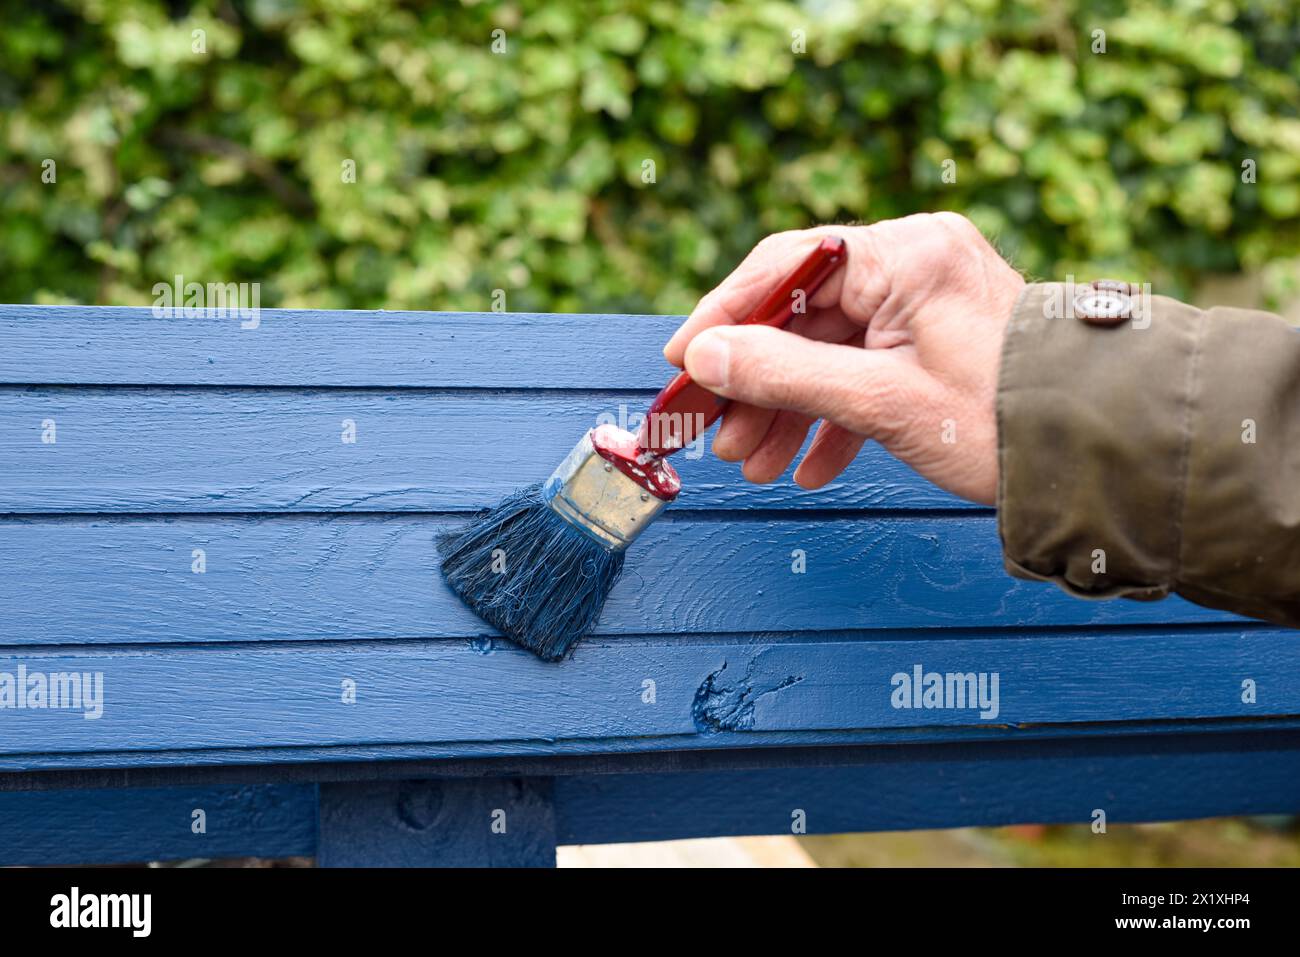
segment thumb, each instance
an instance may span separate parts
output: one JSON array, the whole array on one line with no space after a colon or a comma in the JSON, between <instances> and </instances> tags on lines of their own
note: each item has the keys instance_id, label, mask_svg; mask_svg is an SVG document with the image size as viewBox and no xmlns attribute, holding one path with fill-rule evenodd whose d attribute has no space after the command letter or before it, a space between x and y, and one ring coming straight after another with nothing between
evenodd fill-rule
<instances>
[{"instance_id":1,"label":"thumb","mask_svg":"<svg viewBox=\"0 0 1300 957\"><path fill-rule=\"evenodd\" d=\"M885 441L898 434L915 414L922 392L927 391L928 379L915 365L889 351L815 341L780 329L755 325L714 327L701 332L691 342L685 353L685 368L699 385L727 398L765 408L786 409L829 420L859 434Z\"/></svg>"}]
</instances>

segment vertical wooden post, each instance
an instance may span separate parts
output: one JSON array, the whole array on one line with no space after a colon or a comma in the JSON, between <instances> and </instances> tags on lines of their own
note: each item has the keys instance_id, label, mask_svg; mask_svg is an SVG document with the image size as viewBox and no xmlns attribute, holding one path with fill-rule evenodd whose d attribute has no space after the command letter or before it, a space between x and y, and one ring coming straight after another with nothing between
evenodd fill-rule
<instances>
[{"instance_id":1,"label":"vertical wooden post","mask_svg":"<svg viewBox=\"0 0 1300 957\"><path fill-rule=\"evenodd\" d=\"M555 830L551 778L481 778L463 779L321 783L317 864L323 867L380 866L492 866L553 867L555 863Z\"/></svg>"}]
</instances>

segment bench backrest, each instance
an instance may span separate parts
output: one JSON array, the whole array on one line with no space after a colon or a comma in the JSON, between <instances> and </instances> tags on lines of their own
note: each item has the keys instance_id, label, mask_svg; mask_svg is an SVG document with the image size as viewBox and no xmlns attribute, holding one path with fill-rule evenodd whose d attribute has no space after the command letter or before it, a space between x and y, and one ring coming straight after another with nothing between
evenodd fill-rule
<instances>
[{"instance_id":1,"label":"bench backrest","mask_svg":"<svg viewBox=\"0 0 1300 957\"><path fill-rule=\"evenodd\" d=\"M1083 602L1003 573L994 514L942 494L874 447L829 489L805 493L786 480L759 488L707 453L678 461L686 488L678 504L637 543L595 635L566 663L546 665L491 636L439 583L434 533L520 485L542 479L597 418L632 423L670 372L658 350L678 321L670 317L263 311L255 328L234 318L156 318L148 309L0 306L0 673L62 675L103 676L102 716L87 719L50 706L0 713L0 770L325 759L342 747L419 757L559 753L1008 737L1114 724L1126 728L1300 714L1300 662L1290 633L1180 602ZM939 698L922 693L940 676Z\"/></svg>"}]
</instances>

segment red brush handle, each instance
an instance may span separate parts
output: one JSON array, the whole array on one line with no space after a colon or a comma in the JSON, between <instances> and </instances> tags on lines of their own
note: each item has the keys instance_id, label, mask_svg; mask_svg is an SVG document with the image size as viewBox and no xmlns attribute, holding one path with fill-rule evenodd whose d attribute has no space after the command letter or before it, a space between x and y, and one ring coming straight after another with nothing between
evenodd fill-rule
<instances>
[{"instance_id":1,"label":"red brush handle","mask_svg":"<svg viewBox=\"0 0 1300 957\"><path fill-rule=\"evenodd\" d=\"M696 384L687 372L680 372L653 400L636 440L642 451L658 456L666 456L689 444L723 414L730 401ZM784 327L795 314L795 291L802 291L805 304L847 258L846 244L842 238L832 236L824 238L805 260L742 321L740 325L758 324Z\"/></svg>"}]
</instances>

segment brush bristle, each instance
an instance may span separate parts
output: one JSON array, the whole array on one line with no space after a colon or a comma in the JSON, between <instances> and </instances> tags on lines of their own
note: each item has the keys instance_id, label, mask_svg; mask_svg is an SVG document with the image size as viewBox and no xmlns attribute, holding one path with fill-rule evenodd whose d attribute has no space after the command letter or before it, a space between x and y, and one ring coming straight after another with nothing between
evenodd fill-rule
<instances>
[{"instance_id":1,"label":"brush bristle","mask_svg":"<svg viewBox=\"0 0 1300 957\"><path fill-rule=\"evenodd\" d=\"M516 643L549 661L564 659L575 643L591 630L623 568L624 552L611 550L565 521L546 503L540 483L518 491L461 528L438 536L437 544L444 580L471 610Z\"/></svg>"}]
</instances>

